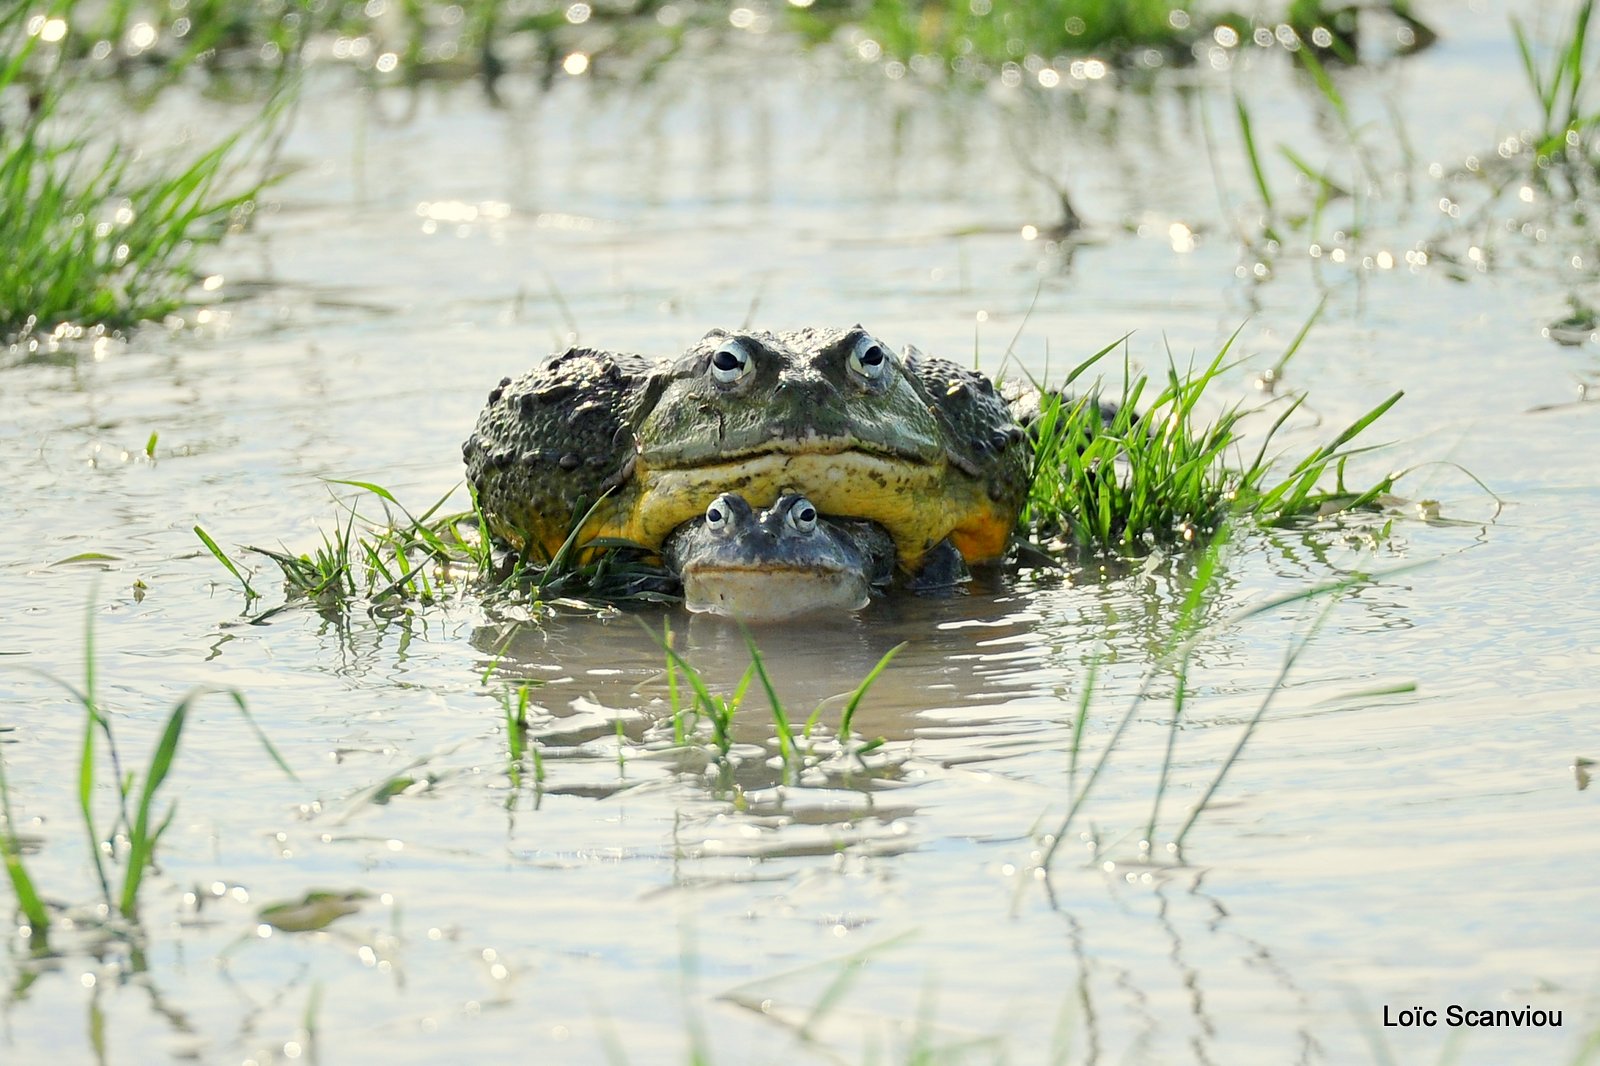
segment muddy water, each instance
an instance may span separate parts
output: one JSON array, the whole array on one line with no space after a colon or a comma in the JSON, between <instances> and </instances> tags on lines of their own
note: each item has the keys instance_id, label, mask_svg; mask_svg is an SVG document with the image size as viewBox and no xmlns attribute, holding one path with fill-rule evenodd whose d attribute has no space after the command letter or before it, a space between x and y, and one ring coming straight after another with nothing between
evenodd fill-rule
<instances>
[{"instance_id":1,"label":"muddy water","mask_svg":"<svg viewBox=\"0 0 1600 1066\"><path fill-rule=\"evenodd\" d=\"M1279 56L1034 97L1002 88L942 93L827 60L697 54L663 68L646 91L585 77L540 92L512 82L498 110L471 86L365 91L334 70L314 76L286 152L299 166L257 228L206 262L227 280L204 320L87 350L7 356L0 447L10 491L0 569L4 757L31 873L66 915L45 960L6 940L5 1060L431 1062L513 1056L554 1062L687 1061L696 1042L724 1062L897 1061L931 1048L970 1062L1401 1061L1567 1061L1592 1031L1595 792L1578 787L1574 757L1600 755L1595 733L1600 423L1574 387L1600 377L1594 341L1559 347L1540 332L1596 287L1585 234L1540 192L1492 199L1464 164L1533 118L1502 9L1459 14L1432 52L1340 76L1371 184L1275 250L1240 251L1261 215L1233 118L1235 88L1251 109L1258 138L1350 175L1351 139ZM778 691L798 718L822 701L824 724L882 653L907 642L858 713L856 732L887 741L863 766L841 757L786 782L761 700L738 720L730 778L673 748L661 655L634 616L497 614L465 595L411 614L290 612L247 626L238 589L193 538L197 522L225 545L313 547L338 514L322 477L369 479L424 507L459 482L458 445L490 385L567 341L669 353L712 326L863 322L884 339L998 368L1007 346L1030 373L1056 372L1128 332L1136 364L1209 357L1243 323L1216 404L1260 398L1253 385L1324 296L1328 307L1286 377L1312 399L1288 427L1294 445L1318 443L1398 388L1407 396L1371 433L1390 446L1353 463L1354 477L1415 466L1399 491L1440 501L1442 521L1402 509L1385 539L1377 521L1241 535L1230 549L1195 659L1151 856L1141 851L1173 722L1170 670L1131 704L1169 636L1196 564L1179 553L1124 570L1002 574L950 600L890 600L847 620L759 633ZM74 792L82 712L41 670L81 683L86 616L94 625L99 687L129 768L140 768L171 704L196 685L238 688L300 779L272 767L226 699L198 703L166 794L179 801L133 940L104 937ZM1246 607L1357 571L1383 573L1344 596L1295 668L1177 861L1167 846L1273 685L1286 650L1315 623L1317 603L1229 622ZM642 620L671 622L714 690L730 692L749 661L736 629L657 610ZM1450 1007L1561 1010L1561 1029L1385 1028L1383 1010ZM505 679L529 679L544 776L510 774L499 696ZM260 924L257 909L316 889L367 894L325 931L289 933ZM1042 853L1131 705L1116 749L1043 878ZM1090 225L1079 243L1049 246L1060 183ZM1313 202L1281 157L1267 166L1282 211ZM1071 735L1093 661L1100 664L1076 761Z\"/></svg>"}]
</instances>

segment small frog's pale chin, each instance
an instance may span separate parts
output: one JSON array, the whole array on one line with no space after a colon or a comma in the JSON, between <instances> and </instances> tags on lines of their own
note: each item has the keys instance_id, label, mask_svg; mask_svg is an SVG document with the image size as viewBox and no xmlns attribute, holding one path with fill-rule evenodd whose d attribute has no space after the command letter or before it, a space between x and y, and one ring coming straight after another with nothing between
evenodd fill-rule
<instances>
[{"instance_id":1,"label":"small frog's pale chin","mask_svg":"<svg viewBox=\"0 0 1600 1066\"><path fill-rule=\"evenodd\" d=\"M688 567L682 574L686 607L694 612L715 614L751 623L776 622L813 613L849 613L864 607L870 600L870 587L865 575L856 571L819 568L727 568L709 567Z\"/></svg>"}]
</instances>

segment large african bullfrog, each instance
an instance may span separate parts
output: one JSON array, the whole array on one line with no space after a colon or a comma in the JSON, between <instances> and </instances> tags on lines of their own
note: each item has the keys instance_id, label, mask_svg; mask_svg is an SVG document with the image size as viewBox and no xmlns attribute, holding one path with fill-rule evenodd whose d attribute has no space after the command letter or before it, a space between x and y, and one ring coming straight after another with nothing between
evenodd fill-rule
<instances>
[{"instance_id":1,"label":"large african bullfrog","mask_svg":"<svg viewBox=\"0 0 1600 1066\"><path fill-rule=\"evenodd\" d=\"M968 562L990 561L1003 554L1026 494L1031 454L1027 436L988 377L910 349L898 355L858 326L850 329L807 329L778 333L713 331L679 357L655 361L639 356L575 347L493 390L463 451L470 482L494 533L537 557L553 555L588 507L596 505L579 538L618 537L658 551L671 531L702 516L713 499L727 491L764 506L785 493L803 493L824 516L868 520L888 531L900 567L915 574L930 559L959 554Z\"/></svg>"}]
</instances>

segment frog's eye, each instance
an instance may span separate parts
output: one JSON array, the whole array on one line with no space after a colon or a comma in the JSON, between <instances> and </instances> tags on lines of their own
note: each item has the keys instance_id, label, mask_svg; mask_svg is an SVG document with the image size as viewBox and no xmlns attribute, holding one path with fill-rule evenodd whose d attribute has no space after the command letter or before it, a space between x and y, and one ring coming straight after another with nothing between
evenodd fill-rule
<instances>
[{"instance_id":1,"label":"frog's eye","mask_svg":"<svg viewBox=\"0 0 1600 1066\"><path fill-rule=\"evenodd\" d=\"M707 508L704 515L706 529L713 534L720 535L730 534L747 524L752 514L751 508L741 496L736 493L723 493L716 497Z\"/></svg>"},{"instance_id":2,"label":"frog's eye","mask_svg":"<svg viewBox=\"0 0 1600 1066\"><path fill-rule=\"evenodd\" d=\"M788 524L799 533L808 534L815 530L818 520L818 512L808 499L801 497L791 506L787 514Z\"/></svg>"},{"instance_id":3,"label":"frog's eye","mask_svg":"<svg viewBox=\"0 0 1600 1066\"><path fill-rule=\"evenodd\" d=\"M733 384L747 375L753 368L753 360L751 354L744 344L736 340L725 342L715 350L710 361L710 373L714 380L721 384Z\"/></svg>"},{"instance_id":4,"label":"frog's eye","mask_svg":"<svg viewBox=\"0 0 1600 1066\"><path fill-rule=\"evenodd\" d=\"M848 357L848 366L852 372L869 382L879 380L887 371L890 361L889 354L881 344L869 335L862 334L856 341Z\"/></svg>"}]
</instances>

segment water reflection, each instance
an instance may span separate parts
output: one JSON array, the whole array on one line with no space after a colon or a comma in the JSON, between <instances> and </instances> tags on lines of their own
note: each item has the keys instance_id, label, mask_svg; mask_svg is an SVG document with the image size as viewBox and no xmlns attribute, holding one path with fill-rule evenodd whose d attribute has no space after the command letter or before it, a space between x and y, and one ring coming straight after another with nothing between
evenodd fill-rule
<instances>
[{"instance_id":1,"label":"water reflection","mask_svg":"<svg viewBox=\"0 0 1600 1066\"><path fill-rule=\"evenodd\" d=\"M849 694L892 648L906 644L871 688L853 720L857 735L889 741L888 760L871 773L836 772L831 765L796 782L805 788L870 789L903 776L906 753L916 749L947 768L1030 758L1041 736L1071 725L1093 672L1095 720L1152 683L1150 713L1158 715L1171 686L1158 677L1174 667L1176 621L1195 576L1194 555L1155 554L1133 573L1080 574L1032 571L985 574L962 594L941 599L892 594L856 615L811 619L747 630L719 618L660 609L619 616L560 613L475 626L470 641L482 657L472 669L501 686L529 685L530 737L553 763L572 756L597 766L622 743L631 757L668 743L673 733L673 698L659 641L670 626L675 649L696 669L713 695L732 697L751 664L747 640L754 640L788 720L798 729L814 713L826 731L835 727ZM1352 528L1280 530L1235 552L1201 602L1200 625L1215 635L1192 651L1192 694L1244 696L1267 690L1269 676L1260 654L1273 620L1238 629L1220 625L1251 603L1325 582L1335 573L1363 578L1346 596L1340 624L1344 633L1410 630L1411 577L1364 578L1376 569L1359 522ZM776 753L771 709L760 685L751 683L731 728L740 753L720 779L705 753L672 749L659 767L723 790L757 791L789 780ZM679 677L677 706L693 707L693 694ZM1214 681L1200 670L1232 670L1226 682ZM1209 723L1204 713L1189 728Z\"/></svg>"}]
</instances>

